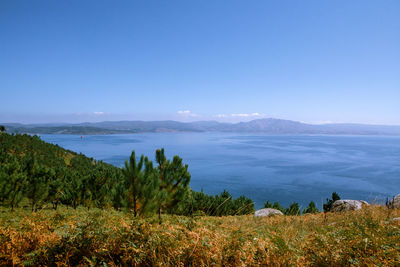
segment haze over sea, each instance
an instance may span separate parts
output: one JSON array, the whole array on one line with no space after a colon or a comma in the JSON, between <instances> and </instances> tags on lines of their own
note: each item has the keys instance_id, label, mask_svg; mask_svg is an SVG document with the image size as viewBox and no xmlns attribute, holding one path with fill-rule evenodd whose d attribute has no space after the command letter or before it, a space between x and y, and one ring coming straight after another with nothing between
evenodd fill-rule
<instances>
[{"instance_id":1,"label":"haze over sea","mask_svg":"<svg viewBox=\"0 0 400 267\"><path fill-rule=\"evenodd\" d=\"M134 149L138 155L143 154L154 160L155 149L164 147L168 158L178 154L188 166L192 177L190 187L197 191L202 189L209 194L220 194L225 188L235 197L244 195L254 200L256 208L261 208L266 200L277 201L286 206L295 201L304 207L313 199L321 209L324 200L334 191L338 192L342 198L361 199L380 202L400 192L400 137L364 136L333 136L319 135L309 136L240 134L230 133L144 133L142 134L110 135L94 135L81 137L77 135L40 135L43 140L106 162L121 167Z\"/></svg>"}]
</instances>

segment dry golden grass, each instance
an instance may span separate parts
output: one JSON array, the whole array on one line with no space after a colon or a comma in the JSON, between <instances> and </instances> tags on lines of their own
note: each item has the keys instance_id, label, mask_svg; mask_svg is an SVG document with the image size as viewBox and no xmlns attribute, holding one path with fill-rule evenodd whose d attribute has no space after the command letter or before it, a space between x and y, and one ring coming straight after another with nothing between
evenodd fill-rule
<instances>
[{"instance_id":1,"label":"dry golden grass","mask_svg":"<svg viewBox=\"0 0 400 267\"><path fill-rule=\"evenodd\" d=\"M400 210L388 210L384 207L372 206L359 211L337 214L323 214L262 218L250 216L212 217L195 217L165 216L163 225L159 225L156 218L134 219L128 214L111 210L104 211L80 209L74 210L62 208L57 211L48 210L32 213L22 209L11 212L7 209L0 209L0 265L20 264L69 266L74 265L90 265L187 266L252 266L256 265L285 266L289 265L302 266L341 266L346 265L377 266L393 266L400 265L400 223L391 221L395 217L400 217Z\"/></svg>"}]
</instances>

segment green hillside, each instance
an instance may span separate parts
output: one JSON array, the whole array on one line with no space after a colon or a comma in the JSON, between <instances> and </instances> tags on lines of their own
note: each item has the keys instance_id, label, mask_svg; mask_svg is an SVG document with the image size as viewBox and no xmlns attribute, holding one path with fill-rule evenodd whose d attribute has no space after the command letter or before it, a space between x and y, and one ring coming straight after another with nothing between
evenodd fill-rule
<instances>
[{"instance_id":1,"label":"green hillside","mask_svg":"<svg viewBox=\"0 0 400 267\"><path fill-rule=\"evenodd\" d=\"M45 205L51 204L55 209L61 203L75 207L79 205L90 207L104 207L115 203L113 189L114 185L119 183L123 180L122 173L120 169L108 164L62 148L58 146L44 142L38 136L0 134L0 160L1 164L0 171L0 201L13 208L26 199L33 211Z\"/></svg>"}]
</instances>

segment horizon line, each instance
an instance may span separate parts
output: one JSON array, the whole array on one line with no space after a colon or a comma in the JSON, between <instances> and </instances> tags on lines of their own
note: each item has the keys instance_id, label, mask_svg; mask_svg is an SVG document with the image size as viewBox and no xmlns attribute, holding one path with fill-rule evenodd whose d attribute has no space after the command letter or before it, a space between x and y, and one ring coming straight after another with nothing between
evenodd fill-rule
<instances>
[{"instance_id":1,"label":"horizon line","mask_svg":"<svg viewBox=\"0 0 400 267\"><path fill-rule=\"evenodd\" d=\"M310 122L300 121L288 119L283 119L271 117L266 118L260 118L244 121L231 122L227 121L210 120L206 120L186 121L170 119L160 120L143 120L139 119L133 120L109 120L90 122L91 121L75 122L56 122L52 121L48 122L35 122L31 123L15 122L0 122L0 125L14 124L27 125L36 125L59 124L68 125L91 124L95 124L109 122L168 122L166 121L173 122L177 122L186 124L202 122L214 122L222 124L233 124L246 123L254 121L267 120L274 120L295 122L297 123L313 125L357 125L380 126L400 126L400 124L388 124L370 123L348 122L334 122L330 121L314 122Z\"/></svg>"}]
</instances>

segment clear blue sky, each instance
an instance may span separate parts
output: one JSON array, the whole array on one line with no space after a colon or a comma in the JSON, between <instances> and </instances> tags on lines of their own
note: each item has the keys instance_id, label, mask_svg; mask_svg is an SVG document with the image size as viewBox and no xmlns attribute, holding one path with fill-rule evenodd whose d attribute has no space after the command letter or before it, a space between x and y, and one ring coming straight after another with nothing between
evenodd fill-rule
<instances>
[{"instance_id":1,"label":"clear blue sky","mask_svg":"<svg viewBox=\"0 0 400 267\"><path fill-rule=\"evenodd\" d=\"M81 1L1 0L0 5L0 87L1 93L0 122L28 122L93 121L127 119L162 119L195 120L212 119L229 121L246 120L263 117L274 117L316 123L328 121L385 124L400 124L400 1L366 1L285 1L185 0L152 1L148 0L128 1Z\"/></svg>"}]
</instances>

